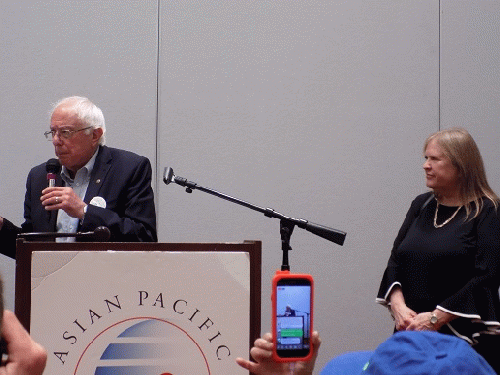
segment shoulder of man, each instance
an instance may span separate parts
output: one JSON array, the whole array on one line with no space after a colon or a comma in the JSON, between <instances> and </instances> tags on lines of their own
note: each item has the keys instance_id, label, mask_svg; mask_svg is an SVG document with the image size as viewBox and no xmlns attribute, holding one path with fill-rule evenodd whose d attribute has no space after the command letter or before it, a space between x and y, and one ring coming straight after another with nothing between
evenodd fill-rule
<instances>
[{"instance_id":1,"label":"shoulder of man","mask_svg":"<svg viewBox=\"0 0 500 375\"><path fill-rule=\"evenodd\" d=\"M30 172L29 173L33 175L34 174L45 174L47 173L46 168L46 162L44 162L31 168Z\"/></svg>"},{"instance_id":2,"label":"shoulder of man","mask_svg":"<svg viewBox=\"0 0 500 375\"><path fill-rule=\"evenodd\" d=\"M101 146L100 154L105 157L107 156L113 159L118 161L125 160L128 162L135 162L133 161L140 162L146 160L149 162L149 160L147 157L139 155L133 152L126 150L105 146Z\"/></svg>"}]
</instances>

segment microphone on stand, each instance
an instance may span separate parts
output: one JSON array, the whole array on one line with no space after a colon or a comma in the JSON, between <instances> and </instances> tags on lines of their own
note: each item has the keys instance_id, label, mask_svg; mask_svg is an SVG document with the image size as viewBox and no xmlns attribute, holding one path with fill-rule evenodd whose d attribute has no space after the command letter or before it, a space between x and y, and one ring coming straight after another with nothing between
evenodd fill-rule
<instances>
[{"instance_id":1,"label":"microphone on stand","mask_svg":"<svg viewBox=\"0 0 500 375\"><path fill-rule=\"evenodd\" d=\"M47 161L46 165L47 177L47 186L50 187L55 187L56 185L56 175L60 173L62 168L60 163L58 159L54 158L52 158Z\"/></svg>"},{"instance_id":2,"label":"microphone on stand","mask_svg":"<svg viewBox=\"0 0 500 375\"><path fill-rule=\"evenodd\" d=\"M48 232L40 232L22 233L17 235L17 238L22 238L28 240L28 241L53 240L56 238L67 237L73 237L77 239L82 239L90 241L101 242L107 242L110 238L111 234L109 229L104 226L99 226L94 231L84 232L70 233Z\"/></svg>"},{"instance_id":3,"label":"microphone on stand","mask_svg":"<svg viewBox=\"0 0 500 375\"><path fill-rule=\"evenodd\" d=\"M189 193L196 189L204 192L246 207L262 213L267 217L272 218L281 218L282 228L289 230L288 237L290 237L293 226L297 225L298 227L306 230L318 236L340 245L342 246L345 240L346 234L345 232L307 221L308 220L291 218L277 212L271 208L263 208L219 192L212 189L203 187L194 182L189 181L185 178L181 177L175 175L173 169L167 166L164 170L163 180L166 185L168 185L172 182L186 188L186 192Z\"/></svg>"}]
</instances>

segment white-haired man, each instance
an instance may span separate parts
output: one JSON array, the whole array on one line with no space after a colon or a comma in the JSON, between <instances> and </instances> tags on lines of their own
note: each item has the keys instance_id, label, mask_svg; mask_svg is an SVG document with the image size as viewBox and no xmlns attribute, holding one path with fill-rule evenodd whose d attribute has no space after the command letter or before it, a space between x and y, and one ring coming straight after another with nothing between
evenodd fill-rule
<instances>
[{"instance_id":1,"label":"white-haired man","mask_svg":"<svg viewBox=\"0 0 500 375\"><path fill-rule=\"evenodd\" d=\"M31 170L28 176L24 215L25 221L19 228L5 218L0 218L0 240L3 244L1 253L15 259L15 238L19 232L56 232L74 233L78 231L91 231L100 226L107 226L111 233L111 242L157 241L155 208L153 191L151 186L152 168L148 159L130 152L105 146L105 126L104 117L101 110L86 98L74 96L60 100L53 108L50 123L50 130L44 133L47 139L53 142L56 155L62 166L61 174L56 176L56 187L47 187L47 174L46 163L41 164Z\"/></svg>"}]
</instances>

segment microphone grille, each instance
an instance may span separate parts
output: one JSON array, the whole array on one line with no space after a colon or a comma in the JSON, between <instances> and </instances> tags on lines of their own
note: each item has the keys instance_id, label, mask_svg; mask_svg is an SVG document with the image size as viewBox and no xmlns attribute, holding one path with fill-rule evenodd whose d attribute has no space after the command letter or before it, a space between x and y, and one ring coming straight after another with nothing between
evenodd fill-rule
<instances>
[{"instance_id":1,"label":"microphone grille","mask_svg":"<svg viewBox=\"0 0 500 375\"><path fill-rule=\"evenodd\" d=\"M103 226L98 226L94 231L94 240L100 242L105 242L109 240L110 238L110 231L107 227Z\"/></svg>"},{"instance_id":2,"label":"microphone grille","mask_svg":"<svg viewBox=\"0 0 500 375\"><path fill-rule=\"evenodd\" d=\"M52 173L57 174L61 172L61 165L58 159L56 158L50 158L46 163L46 169L47 173Z\"/></svg>"}]
</instances>

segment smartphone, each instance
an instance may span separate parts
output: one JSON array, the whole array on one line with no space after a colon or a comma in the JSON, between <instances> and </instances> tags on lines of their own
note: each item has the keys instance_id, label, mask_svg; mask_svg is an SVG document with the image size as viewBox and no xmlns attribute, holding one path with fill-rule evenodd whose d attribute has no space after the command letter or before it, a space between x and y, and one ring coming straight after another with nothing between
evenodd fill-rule
<instances>
[{"instance_id":1,"label":"smartphone","mask_svg":"<svg viewBox=\"0 0 500 375\"><path fill-rule=\"evenodd\" d=\"M307 274L292 274L287 271L277 271L272 282L272 330L274 347L273 352L273 358L279 362L306 361L312 357L312 347L311 336L313 329L313 300L314 282L312 276Z\"/></svg>"}]
</instances>

